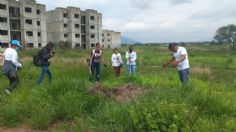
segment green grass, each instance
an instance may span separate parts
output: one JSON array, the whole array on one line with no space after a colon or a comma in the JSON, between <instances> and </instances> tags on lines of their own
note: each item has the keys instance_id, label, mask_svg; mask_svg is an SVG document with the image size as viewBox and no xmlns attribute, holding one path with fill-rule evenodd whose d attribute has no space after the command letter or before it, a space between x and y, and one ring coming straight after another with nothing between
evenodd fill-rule
<instances>
[{"instance_id":1,"label":"green grass","mask_svg":"<svg viewBox=\"0 0 236 132\"><path fill-rule=\"evenodd\" d=\"M55 123L60 124L59 131L173 131L236 131L236 54L227 47L221 46L187 46L191 67L200 69L205 68L210 69L210 74L193 71L190 75L190 80L188 85L184 86L179 82L177 71L171 68L164 70L161 67L162 63L171 56L166 47L154 46L144 46L134 47L138 54L137 67L137 73L136 77L131 77L126 74L124 66L122 69L122 74L120 78L116 78L113 70L111 66L107 68L102 66L102 77L101 82L102 86L110 89L118 87L128 83L148 88L153 92L142 94L137 99L121 103L98 95L87 95L87 89L95 84L88 81L89 72L86 63L89 51L75 50L57 50L55 58L53 58L50 68L53 74L53 81L51 85L46 76L41 86L34 85L40 72L40 68L34 66L29 58L39 50L27 50L20 53L23 67L19 73L21 83L10 96L5 95L4 90L9 83L5 76L1 76L0 89L0 125L10 127L15 127L23 124L27 124L33 128L42 130L46 129ZM107 64L110 64L111 50L104 50L104 56ZM124 60L126 47L123 47L121 51ZM71 127L70 122L74 123Z\"/></svg>"}]
</instances>

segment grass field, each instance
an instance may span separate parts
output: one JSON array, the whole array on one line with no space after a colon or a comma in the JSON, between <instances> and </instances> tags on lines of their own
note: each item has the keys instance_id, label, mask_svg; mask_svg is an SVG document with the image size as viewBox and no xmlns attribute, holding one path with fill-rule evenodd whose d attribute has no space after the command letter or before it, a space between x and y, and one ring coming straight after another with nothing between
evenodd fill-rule
<instances>
[{"instance_id":1,"label":"grass field","mask_svg":"<svg viewBox=\"0 0 236 132\"><path fill-rule=\"evenodd\" d=\"M50 85L46 76L41 86L36 86L35 83L40 72L40 68L33 66L30 56L38 51L24 51L20 53L21 60L23 67L19 73L21 83L10 97L4 93L5 88L8 84L8 79L4 76L0 76L0 126L5 127L17 127L22 125L22 124L37 130L66 131L167 131L172 132L185 131L204 132L202 131L223 132L232 132L236 130L236 52L224 46L187 46L191 67L190 80L187 86L182 86L179 81L176 69L171 68L165 69L161 68L162 63L170 57L170 53L166 47L158 46L140 46L134 47L137 52L138 57L137 64L137 75L133 77L128 76L125 71L125 67L122 68L122 75L118 78L115 77L114 72L111 66L107 68L102 67L101 86L110 90L127 84L148 89L149 92L144 92L138 96L125 101L119 102L110 97L106 97L100 94L88 94L87 90L95 85L95 84L88 81L89 72L86 62L89 51L69 50L57 50L56 55L52 60L50 67L53 73L53 81ZM105 50L105 61L110 64L111 50ZM124 59L126 46L121 51Z\"/></svg>"}]
</instances>

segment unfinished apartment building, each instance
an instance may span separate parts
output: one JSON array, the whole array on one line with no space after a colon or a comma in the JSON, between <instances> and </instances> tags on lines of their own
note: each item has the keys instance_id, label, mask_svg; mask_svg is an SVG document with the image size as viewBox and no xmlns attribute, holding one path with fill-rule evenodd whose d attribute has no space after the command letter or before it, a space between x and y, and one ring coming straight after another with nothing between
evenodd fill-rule
<instances>
[{"instance_id":1,"label":"unfinished apartment building","mask_svg":"<svg viewBox=\"0 0 236 132\"><path fill-rule=\"evenodd\" d=\"M39 4L37 4L35 0L0 0L0 41L2 42L2 46L4 47L8 47L9 45L10 40L15 39L21 41L22 45L27 48L35 48L44 46L47 42L46 22L46 18L45 14L46 12L45 5Z\"/></svg>"},{"instance_id":2,"label":"unfinished apartment building","mask_svg":"<svg viewBox=\"0 0 236 132\"><path fill-rule=\"evenodd\" d=\"M66 8L56 8L55 10L49 11L47 13L47 35L48 41L54 42L56 45L60 45L61 43L65 43L69 45L70 48L83 48L83 49L95 47L96 43L101 43L102 41L102 14L97 12L96 10L92 10L90 9L83 11L76 7L68 7Z\"/></svg>"},{"instance_id":3,"label":"unfinished apartment building","mask_svg":"<svg viewBox=\"0 0 236 132\"><path fill-rule=\"evenodd\" d=\"M121 34L120 32L116 32L111 30L102 30L102 46L105 48L117 48L121 47Z\"/></svg>"}]
</instances>

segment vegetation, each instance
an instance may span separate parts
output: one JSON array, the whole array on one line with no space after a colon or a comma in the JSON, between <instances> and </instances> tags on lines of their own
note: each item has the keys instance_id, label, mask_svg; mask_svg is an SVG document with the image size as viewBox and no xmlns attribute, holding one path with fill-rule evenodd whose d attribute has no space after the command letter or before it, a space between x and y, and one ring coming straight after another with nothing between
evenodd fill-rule
<instances>
[{"instance_id":1,"label":"vegetation","mask_svg":"<svg viewBox=\"0 0 236 132\"><path fill-rule=\"evenodd\" d=\"M217 42L224 43L228 43L235 44L236 38L236 25L232 24L229 25L221 27L216 31L216 36L215 34L214 38Z\"/></svg>"},{"instance_id":2,"label":"vegetation","mask_svg":"<svg viewBox=\"0 0 236 132\"><path fill-rule=\"evenodd\" d=\"M166 46L139 46L135 47L138 56L137 65L137 75L133 77L128 76L125 72L125 66L122 70L122 76L118 78L115 77L112 67L102 67L102 74L101 85L107 89L111 89L130 83L134 85L147 88L150 92L146 92L136 98L122 102L118 102L111 98L103 96L99 94L91 95L87 93L87 89L94 86L94 82L88 82L89 73L86 61L89 51L69 50L57 50L50 67L53 73L53 81L50 85L46 77L40 86L35 85L38 76L41 68L33 66L31 59L31 55L38 51L23 51L20 56L23 63L23 67L19 73L21 83L11 96L6 96L3 89L9 84L5 76L1 76L0 91L0 126L14 127L25 124L35 129L44 130L50 128L55 124L58 131L167 131L171 132L184 131L194 131L198 132L205 131L236 131L236 54L229 47L221 46L210 46L203 45L199 46L187 46L191 67L190 81L188 85L184 86L179 82L177 72L174 68L162 69L161 64L171 56ZM105 59L109 65L111 50L105 50ZM124 58L126 46L121 51Z\"/></svg>"}]
</instances>

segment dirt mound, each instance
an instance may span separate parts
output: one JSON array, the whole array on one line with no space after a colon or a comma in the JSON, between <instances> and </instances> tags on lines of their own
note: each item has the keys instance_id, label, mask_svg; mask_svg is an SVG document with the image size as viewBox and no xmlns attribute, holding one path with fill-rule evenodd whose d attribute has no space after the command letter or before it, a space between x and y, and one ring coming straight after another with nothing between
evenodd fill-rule
<instances>
[{"instance_id":1,"label":"dirt mound","mask_svg":"<svg viewBox=\"0 0 236 132\"><path fill-rule=\"evenodd\" d=\"M90 95L97 94L110 98L112 98L119 102L130 101L128 100L135 99L137 96L150 91L150 90L146 88L133 85L129 83L124 85L123 86L112 89L108 89L104 87L99 83L96 83L95 85L88 89L88 94L92 94Z\"/></svg>"}]
</instances>

